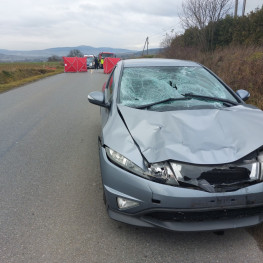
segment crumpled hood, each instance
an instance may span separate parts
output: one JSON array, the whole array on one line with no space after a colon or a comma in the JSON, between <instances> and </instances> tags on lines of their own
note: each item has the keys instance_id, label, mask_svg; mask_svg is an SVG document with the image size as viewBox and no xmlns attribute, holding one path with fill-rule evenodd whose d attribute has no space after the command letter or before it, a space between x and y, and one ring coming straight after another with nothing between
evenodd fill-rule
<instances>
[{"instance_id":1,"label":"crumpled hood","mask_svg":"<svg viewBox=\"0 0 263 263\"><path fill-rule=\"evenodd\" d=\"M152 111L140 110L120 105L118 105L119 110L124 120L130 134L144 156L150 163L158 162L168 160L175 160L183 162L198 164L220 164L233 162L245 156L263 145L263 138L262 134L263 128L263 114L261 110L257 109L252 109L241 105L233 107L221 109L184 110L180 111L158 112ZM114 148L129 159L129 153L125 153L125 146L136 155L136 151L130 139L128 139L129 145L124 146L125 140L120 137L130 138L129 134L125 131L124 126L120 130L114 125L119 135L119 140L114 142ZM112 135L108 136L107 144L111 144L110 139ZM121 124L119 119L118 124Z\"/></svg>"}]
</instances>

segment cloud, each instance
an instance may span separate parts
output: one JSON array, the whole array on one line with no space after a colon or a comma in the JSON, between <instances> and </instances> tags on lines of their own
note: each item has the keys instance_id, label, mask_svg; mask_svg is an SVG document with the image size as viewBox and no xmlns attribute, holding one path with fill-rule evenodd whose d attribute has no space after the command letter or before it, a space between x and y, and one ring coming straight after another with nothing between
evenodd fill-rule
<instances>
[{"instance_id":1,"label":"cloud","mask_svg":"<svg viewBox=\"0 0 263 263\"><path fill-rule=\"evenodd\" d=\"M150 48L158 47L163 39L163 35L173 29L177 32L182 32L178 15L181 9L182 0L142 0L138 1L130 0L96 0L47 0L43 1L31 0L2 0L0 12L0 32L1 38L0 49L18 49L22 50L39 49L61 46L66 46L89 45L97 47L106 46L121 48L138 49L142 49L146 36L150 36ZM262 0L247 1L247 5L256 4Z\"/></svg>"}]
</instances>

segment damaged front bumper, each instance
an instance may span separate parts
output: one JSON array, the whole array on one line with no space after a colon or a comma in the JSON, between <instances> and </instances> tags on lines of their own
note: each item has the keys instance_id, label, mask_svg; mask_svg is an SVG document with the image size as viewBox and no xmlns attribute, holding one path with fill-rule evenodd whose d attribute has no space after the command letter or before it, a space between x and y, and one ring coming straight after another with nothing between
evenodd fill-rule
<instances>
[{"instance_id":1,"label":"damaged front bumper","mask_svg":"<svg viewBox=\"0 0 263 263\"><path fill-rule=\"evenodd\" d=\"M162 184L144 179L126 171L113 164L108 159L104 148L100 146L100 158L102 179L104 188L109 216L114 219L123 222L134 225L146 227L159 227L176 231L195 231L220 230L250 226L258 224L263 221L263 183L258 183L232 192L214 193L193 189L173 186ZM120 209L117 202L118 197L126 199L138 204L128 209Z\"/></svg>"},{"instance_id":2,"label":"damaged front bumper","mask_svg":"<svg viewBox=\"0 0 263 263\"><path fill-rule=\"evenodd\" d=\"M108 213L111 218L126 223L143 227L157 227L169 230L186 232L203 231L217 231L251 226L259 224L263 221L263 206L247 209L238 209L210 210L199 211L199 209L193 210L173 210L169 209L163 210L150 210L140 213L132 215L131 214L123 213L108 208Z\"/></svg>"}]
</instances>

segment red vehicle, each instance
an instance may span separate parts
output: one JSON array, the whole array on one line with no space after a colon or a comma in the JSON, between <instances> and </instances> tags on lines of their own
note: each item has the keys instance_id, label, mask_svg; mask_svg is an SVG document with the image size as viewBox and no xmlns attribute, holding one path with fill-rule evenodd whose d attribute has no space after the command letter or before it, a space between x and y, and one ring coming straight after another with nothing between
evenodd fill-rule
<instances>
[{"instance_id":1,"label":"red vehicle","mask_svg":"<svg viewBox=\"0 0 263 263\"><path fill-rule=\"evenodd\" d=\"M100 52L98 56L99 63L99 67L102 68L103 68L104 59L108 57L110 57L115 58L116 56L116 54L109 52Z\"/></svg>"}]
</instances>

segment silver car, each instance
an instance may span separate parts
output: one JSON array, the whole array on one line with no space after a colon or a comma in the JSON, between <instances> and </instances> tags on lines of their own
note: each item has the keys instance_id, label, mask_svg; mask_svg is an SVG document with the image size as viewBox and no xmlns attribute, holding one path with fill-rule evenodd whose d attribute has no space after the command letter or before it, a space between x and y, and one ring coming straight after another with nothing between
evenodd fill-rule
<instances>
[{"instance_id":1,"label":"silver car","mask_svg":"<svg viewBox=\"0 0 263 263\"><path fill-rule=\"evenodd\" d=\"M99 140L99 150L104 199L109 216L116 220L137 226L162 228L177 231L187 231L222 230L255 225L263 222L263 114L261 110L244 102L250 95L244 90L233 91L226 84L207 68L197 63L189 61L164 59L135 59L119 61L109 78L104 92L96 91L88 95L89 102L101 106L102 131Z\"/></svg>"}]
</instances>

